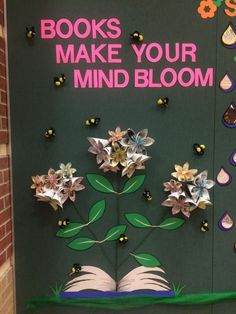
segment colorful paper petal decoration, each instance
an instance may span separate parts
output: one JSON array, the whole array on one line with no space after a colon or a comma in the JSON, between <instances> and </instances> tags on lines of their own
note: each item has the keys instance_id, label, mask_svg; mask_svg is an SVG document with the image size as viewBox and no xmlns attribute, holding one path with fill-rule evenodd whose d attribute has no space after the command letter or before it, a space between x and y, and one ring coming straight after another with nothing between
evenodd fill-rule
<instances>
[{"instance_id":1,"label":"colorful paper petal decoration","mask_svg":"<svg viewBox=\"0 0 236 314\"><path fill-rule=\"evenodd\" d=\"M232 180L232 178L231 174L224 169L224 167L221 167L221 168L216 178L216 182L221 186L226 186L230 184Z\"/></svg>"},{"instance_id":2,"label":"colorful paper petal decoration","mask_svg":"<svg viewBox=\"0 0 236 314\"><path fill-rule=\"evenodd\" d=\"M235 128L236 126L236 105L232 102L225 112L223 116L223 124L227 127L231 128Z\"/></svg>"},{"instance_id":3,"label":"colorful paper petal decoration","mask_svg":"<svg viewBox=\"0 0 236 314\"><path fill-rule=\"evenodd\" d=\"M231 49L236 47L236 30L233 24L231 23L229 23L227 27L223 33L221 38L222 42L223 45L227 48Z\"/></svg>"},{"instance_id":4,"label":"colorful paper petal decoration","mask_svg":"<svg viewBox=\"0 0 236 314\"><path fill-rule=\"evenodd\" d=\"M232 229L234 225L233 219L231 217L227 211L226 211L221 218L218 223L219 228L223 231L228 231Z\"/></svg>"},{"instance_id":5,"label":"colorful paper petal decoration","mask_svg":"<svg viewBox=\"0 0 236 314\"><path fill-rule=\"evenodd\" d=\"M236 149L234 149L234 150L231 154L229 160L229 161L232 166L236 166Z\"/></svg>"},{"instance_id":6,"label":"colorful paper petal decoration","mask_svg":"<svg viewBox=\"0 0 236 314\"><path fill-rule=\"evenodd\" d=\"M227 73L225 73L225 74L221 80L219 86L222 91L226 93L228 93L234 90L236 85L234 79Z\"/></svg>"}]
</instances>

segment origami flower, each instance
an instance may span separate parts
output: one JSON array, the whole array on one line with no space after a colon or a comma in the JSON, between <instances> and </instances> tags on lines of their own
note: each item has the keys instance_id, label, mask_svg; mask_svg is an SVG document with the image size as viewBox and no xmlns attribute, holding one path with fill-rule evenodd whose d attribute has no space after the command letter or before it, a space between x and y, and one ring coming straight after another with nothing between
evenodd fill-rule
<instances>
[{"instance_id":1,"label":"origami flower","mask_svg":"<svg viewBox=\"0 0 236 314\"><path fill-rule=\"evenodd\" d=\"M76 171L76 169L75 168L71 168L72 164L71 163L67 163L66 165L62 163L59 165L60 169L60 170L57 171L57 173L62 175L63 178L69 178L73 177L73 175Z\"/></svg>"},{"instance_id":2,"label":"origami flower","mask_svg":"<svg viewBox=\"0 0 236 314\"><path fill-rule=\"evenodd\" d=\"M182 185L181 183L176 181L173 179L172 179L168 182L163 183L164 187L164 191L169 191L170 193L174 193L176 192L181 193L182 191Z\"/></svg>"},{"instance_id":3,"label":"origami flower","mask_svg":"<svg viewBox=\"0 0 236 314\"><path fill-rule=\"evenodd\" d=\"M127 130L123 131L122 132L119 126L117 127L116 127L115 131L113 131L109 130L108 132L111 137L109 138L109 142L115 142L121 140L123 137L127 132Z\"/></svg>"},{"instance_id":4,"label":"origami flower","mask_svg":"<svg viewBox=\"0 0 236 314\"><path fill-rule=\"evenodd\" d=\"M111 150L109 147L105 148L105 146L109 143L108 140L96 139L97 138L88 137L88 141L90 142L92 146L90 147L89 147L88 151L96 155L97 164L100 164L103 160L107 161L108 159L109 154Z\"/></svg>"},{"instance_id":5,"label":"origami flower","mask_svg":"<svg viewBox=\"0 0 236 314\"><path fill-rule=\"evenodd\" d=\"M120 147L120 145L116 142L112 144L113 150L113 152L111 154L111 165L112 167L116 167L119 163L123 166L125 167L127 163L127 153L126 155L127 148L125 147Z\"/></svg>"},{"instance_id":6,"label":"origami flower","mask_svg":"<svg viewBox=\"0 0 236 314\"><path fill-rule=\"evenodd\" d=\"M163 202L162 203L163 206L172 207L172 214L175 215L181 212L187 217L189 218L190 217L190 213L192 210L191 206L195 205L194 201L190 198L187 198L184 192L180 194L178 193L174 193L170 195L169 195L168 199Z\"/></svg>"},{"instance_id":7,"label":"origami flower","mask_svg":"<svg viewBox=\"0 0 236 314\"><path fill-rule=\"evenodd\" d=\"M48 171L48 175L43 175L44 185L45 188L48 189L57 189L57 187L61 184L62 180L62 176L61 174L56 172L54 169L50 168Z\"/></svg>"},{"instance_id":8,"label":"origami flower","mask_svg":"<svg viewBox=\"0 0 236 314\"><path fill-rule=\"evenodd\" d=\"M57 191L55 191L51 189L46 189L44 188L42 192L36 194L35 197L36 197L38 201L46 202L50 202L49 203L55 211L58 209L58 206L62 208L63 208L63 205L66 200L66 196L65 196L61 193Z\"/></svg>"},{"instance_id":9,"label":"origami flower","mask_svg":"<svg viewBox=\"0 0 236 314\"><path fill-rule=\"evenodd\" d=\"M217 8L214 4L212 0L202 0L200 3L200 4L197 11L201 16L203 19L212 18L214 17L216 10L217 12Z\"/></svg>"},{"instance_id":10,"label":"origami flower","mask_svg":"<svg viewBox=\"0 0 236 314\"><path fill-rule=\"evenodd\" d=\"M86 187L83 185L79 183L83 180L83 177L74 177L72 178L66 182L65 181L65 185L62 187L61 191L66 198L66 200L69 196L69 199L73 202L75 202L75 198L76 196L75 192L78 191L82 190Z\"/></svg>"},{"instance_id":11,"label":"origami flower","mask_svg":"<svg viewBox=\"0 0 236 314\"><path fill-rule=\"evenodd\" d=\"M105 162L98 168L102 170L103 170L104 174L105 173L109 171L116 173L120 170L118 166L113 167L109 162Z\"/></svg>"},{"instance_id":12,"label":"origami flower","mask_svg":"<svg viewBox=\"0 0 236 314\"><path fill-rule=\"evenodd\" d=\"M133 154L131 159L129 159L126 166L123 170L122 172L122 176L127 175L128 178L132 177L132 176L137 168L139 170L141 169L145 169L145 167L144 162L152 158L146 155L138 154Z\"/></svg>"},{"instance_id":13,"label":"origami flower","mask_svg":"<svg viewBox=\"0 0 236 314\"><path fill-rule=\"evenodd\" d=\"M176 172L173 172L171 175L176 178L180 181L184 182L187 181L193 181L194 179L194 174L196 174L198 170L196 169L189 169L189 164L187 161L181 168L181 166L176 164L175 167Z\"/></svg>"},{"instance_id":14,"label":"origami flower","mask_svg":"<svg viewBox=\"0 0 236 314\"><path fill-rule=\"evenodd\" d=\"M147 137L148 131L147 129L144 129L139 132L136 134L132 129L128 129L127 131L127 135L123 138L122 138L121 142L120 142L122 146L128 147L128 155L132 155L134 153L144 154L146 155L147 153L146 148L144 147L152 145L154 143L154 139Z\"/></svg>"},{"instance_id":15,"label":"origami flower","mask_svg":"<svg viewBox=\"0 0 236 314\"><path fill-rule=\"evenodd\" d=\"M31 188L32 189L36 189L36 193L41 192L44 184L44 181L43 176L35 175L37 176L32 176L33 185L32 183Z\"/></svg>"},{"instance_id":16,"label":"origami flower","mask_svg":"<svg viewBox=\"0 0 236 314\"><path fill-rule=\"evenodd\" d=\"M194 185L188 185L189 190L191 194L192 194L194 199L198 199L199 198L203 200L203 201L211 199L210 198L208 190L209 189L213 187L215 183L211 180L207 180L207 175L208 175L207 171L204 171L199 174L199 175L195 177L194 181Z\"/></svg>"}]
</instances>

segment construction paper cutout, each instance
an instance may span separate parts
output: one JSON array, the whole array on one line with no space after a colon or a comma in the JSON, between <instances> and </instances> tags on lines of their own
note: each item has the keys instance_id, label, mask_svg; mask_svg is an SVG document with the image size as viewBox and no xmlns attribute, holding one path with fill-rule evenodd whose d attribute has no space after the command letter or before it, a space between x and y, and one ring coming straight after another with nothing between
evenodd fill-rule
<instances>
[{"instance_id":1,"label":"construction paper cutout","mask_svg":"<svg viewBox=\"0 0 236 314\"><path fill-rule=\"evenodd\" d=\"M232 166L236 166L236 149L234 149L234 150L231 154L229 159L230 163Z\"/></svg>"},{"instance_id":2,"label":"construction paper cutout","mask_svg":"<svg viewBox=\"0 0 236 314\"><path fill-rule=\"evenodd\" d=\"M82 268L81 268L80 264L77 263L72 266L70 275L76 274L80 272Z\"/></svg>"},{"instance_id":3,"label":"construction paper cutout","mask_svg":"<svg viewBox=\"0 0 236 314\"><path fill-rule=\"evenodd\" d=\"M159 106L167 107L167 106L169 103L169 98L167 97L163 98L161 98L157 99L156 104Z\"/></svg>"},{"instance_id":4,"label":"construction paper cutout","mask_svg":"<svg viewBox=\"0 0 236 314\"><path fill-rule=\"evenodd\" d=\"M55 129L51 127L52 128L47 129L47 130L44 135L45 135L45 139L46 137L47 139L55 137Z\"/></svg>"},{"instance_id":5,"label":"construction paper cutout","mask_svg":"<svg viewBox=\"0 0 236 314\"><path fill-rule=\"evenodd\" d=\"M219 228L223 231L228 231L232 229L234 225L233 219L232 218L227 211L226 211L220 219L218 223Z\"/></svg>"},{"instance_id":6,"label":"construction paper cutout","mask_svg":"<svg viewBox=\"0 0 236 314\"><path fill-rule=\"evenodd\" d=\"M197 11L201 16L201 18L205 19L209 18L213 18L215 15L216 10L217 12L217 8L214 4L212 0L202 0L200 3L200 4Z\"/></svg>"},{"instance_id":7,"label":"construction paper cutout","mask_svg":"<svg viewBox=\"0 0 236 314\"><path fill-rule=\"evenodd\" d=\"M135 42L141 42L145 39L144 38L142 34L139 33L141 32L136 31L134 32L131 34L130 33L131 39Z\"/></svg>"},{"instance_id":8,"label":"construction paper cutout","mask_svg":"<svg viewBox=\"0 0 236 314\"><path fill-rule=\"evenodd\" d=\"M236 254L236 241L234 244L234 250Z\"/></svg>"},{"instance_id":9,"label":"construction paper cutout","mask_svg":"<svg viewBox=\"0 0 236 314\"><path fill-rule=\"evenodd\" d=\"M94 174L87 174L86 177L90 185L96 190L103 193L118 193L116 192L115 192L113 187L111 183L103 176Z\"/></svg>"},{"instance_id":10,"label":"construction paper cutout","mask_svg":"<svg viewBox=\"0 0 236 314\"><path fill-rule=\"evenodd\" d=\"M35 36L36 35L35 28L36 27L32 26L30 27L26 27L26 33L25 33L27 38L29 39L33 39Z\"/></svg>"},{"instance_id":11,"label":"construction paper cutout","mask_svg":"<svg viewBox=\"0 0 236 314\"><path fill-rule=\"evenodd\" d=\"M152 200L152 196L150 191L148 190L144 190L143 195L144 197L147 201L151 201Z\"/></svg>"},{"instance_id":12,"label":"construction paper cutout","mask_svg":"<svg viewBox=\"0 0 236 314\"><path fill-rule=\"evenodd\" d=\"M236 126L236 105L232 102L225 112L223 116L223 124L227 127L231 128L235 128Z\"/></svg>"},{"instance_id":13,"label":"construction paper cutout","mask_svg":"<svg viewBox=\"0 0 236 314\"><path fill-rule=\"evenodd\" d=\"M119 194L125 194L132 193L138 190L143 184L145 179L145 175L137 175L133 177L128 179L125 183L122 192Z\"/></svg>"},{"instance_id":14,"label":"construction paper cutout","mask_svg":"<svg viewBox=\"0 0 236 314\"><path fill-rule=\"evenodd\" d=\"M69 225L70 221L69 219L62 219L64 220L60 219L60 221L59 219L57 225L62 229L63 229Z\"/></svg>"},{"instance_id":15,"label":"construction paper cutout","mask_svg":"<svg viewBox=\"0 0 236 314\"><path fill-rule=\"evenodd\" d=\"M126 244L124 243L128 242L128 238L125 234L121 234L118 240L120 242L118 243Z\"/></svg>"},{"instance_id":16,"label":"construction paper cutout","mask_svg":"<svg viewBox=\"0 0 236 314\"><path fill-rule=\"evenodd\" d=\"M200 228L201 232L205 232L209 231L209 227L208 222L207 220L203 220L201 223L201 227Z\"/></svg>"},{"instance_id":17,"label":"construction paper cutout","mask_svg":"<svg viewBox=\"0 0 236 314\"><path fill-rule=\"evenodd\" d=\"M66 80L66 78L64 74L62 74L58 77L54 77L54 85L57 87L62 86Z\"/></svg>"},{"instance_id":18,"label":"construction paper cutout","mask_svg":"<svg viewBox=\"0 0 236 314\"><path fill-rule=\"evenodd\" d=\"M231 23L229 23L227 27L223 33L221 39L223 45L227 48L231 49L236 47L236 30L233 24Z\"/></svg>"},{"instance_id":19,"label":"construction paper cutout","mask_svg":"<svg viewBox=\"0 0 236 314\"><path fill-rule=\"evenodd\" d=\"M222 79L221 80L219 86L222 91L226 93L228 93L234 90L236 85L234 80L231 75L226 72Z\"/></svg>"},{"instance_id":20,"label":"construction paper cutout","mask_svg":"<svg viewBox=\"0 0 236 314\"><path fill-rule=\"evenodd\" d=\"M216 178L216 182L221 186L225 186L229 185L232 181L232 177L230 173L226 171L224 167L221 167L221 168Z\"/></svg>"},{"instance_id":21,"label":"construction paper cutout","mask_svg":"<svg viewBox=\"0 0 236 314\"><path fill-rule=\"evenodd\" d=\"M71 292L80 292L86 290L94 290L106 292L113 291L122 292L128 292L140 290L169 291L171 291L168 281L163 277L165 273L163 269L159 267L149 267L139 266L132 270L126 275L117 283L113 278L100 268L92 266L83 266L79 276L69 281L65 286L63 292L67 292L67 294Z\"/></svg>"},{"instance_id":22,"label":"construction paper cutout","mask_svg":"<svg viewBox=\"0 0 236 314\"><path fill-rule=\"evenodd\" d=\"M204 155L205 149L205 145L203 144L199 144L195 143L194 145L193 143L193 149L195 153L199 156L200 156Z\"/></svg>"},{"instance_id":23,"label":"construction paper cutout","mask_svg":"<svg viewBox=\"0 0 236 314\"><path fill-rule=\"evenodd\" d=\"M85 123L86 126L97 126L99 123L101 119L97 117L92 117L94 118L88 119L86 120Z\"/></svg>"},{"instance_id":24,"label":"construction paper cutout","mask_svg":"<svg viewBox=\"0 0 236 314\"><path fill-rule=\"evenodd\" d=\"M141 253L135 254L130 253L130 255L134 257L139 264L146 267L156 267L161 265L160 261L154 256L150 254L145 253Z\"/></svg>"},{"instance_id":25,"label":"construction paper cutout","mask_svg":"<svg viewBox=\"0 0 236 314\"><path fill-rule=\"evenodd\" d=\"M222 3L223 2L226 0L213 0L213 2L216 7L220 7Z\"/></svg>"}]
</instances>

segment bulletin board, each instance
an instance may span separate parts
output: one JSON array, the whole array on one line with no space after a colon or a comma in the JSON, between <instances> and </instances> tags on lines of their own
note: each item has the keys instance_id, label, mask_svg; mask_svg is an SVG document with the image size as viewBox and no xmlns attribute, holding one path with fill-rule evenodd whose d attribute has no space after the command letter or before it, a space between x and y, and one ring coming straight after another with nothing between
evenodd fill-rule
<instances>
[{"instance_id":1,"label":"bulletin board","mask_svg":"<svg viewBox=\"0 0 236 314\"><path fill-rule=\"evenodd\" d=\"M122 310L126 313L143 313L145 305L145 313L215 313L235 313L235 301L236 281L234 277L236 258L234 246L236 241L233 224L235 218L235 151L234 106L235 53L234 46L236 41L233 26L226 31L230 22L234 23L236 8L234 1L188 1L116 0L21 1L9 0L7 4L7 28L12 157L17 313L98 313L112 313L116 310ZM141 259L146 257L139 254L148 254L148 259L152 256L149 267L162 267L170 288L167 294L153 295L91 295L82 295L72 298L61 294L69 281L80 276L87 266L98 267L117 282L138 266L143 265ZM146 169L136 170L133 177L138 186L129 193L121 193L134 182L119 173L103 172L96 163L96 156L87 151L91 145L87 138L109 139L108 130L115 130L118 126L123 130L131 129L137 132L148 128L148 136L156 141L147 150L151 159L145 162ZM183 166L186 162L200 173L207 169L209 179L218 181L209 192L212 205L204 209L196 208L188 218L182 212L172 216L171 208L162 205L168 193L163 190L163 183L169 181L176 165ZM86 187L77 193L75 202L66 202L62 209L54 210L48 202L37 202L30 177L47 173L50 168L59 169L60 163L70 163L77 171L75 175L84 179L79 183ZM95 222L71 237L60 236L68 227L66 219L77 228L82 224L86 224L95 214L101 215ZM78 238L98 239L86 250L71 249L73 240ZM120 244L116 237L111 241L103 241L111 228L118 225L122 227L117 231L129 239ZM142 228L131 222L131 213L146 218L146 224L159 227ZM171 217L179 226L172 230L166 224ZM101 79L101 72L111 76L108 83ZM96 181L102 177L103 189L96 187ZM227 229L221 219L226 213L230 219L226 220ZM148 190L153 200L148 200L144 195ZM198 150L194 150L193 144L203 145ZM64 229L58 225L58 221L65 224ZM104 184L111 189L104 192ZM98 204L102 212L96 212ZM222 44L222 33L226 40Z\"/></svg>"}]
</instances>

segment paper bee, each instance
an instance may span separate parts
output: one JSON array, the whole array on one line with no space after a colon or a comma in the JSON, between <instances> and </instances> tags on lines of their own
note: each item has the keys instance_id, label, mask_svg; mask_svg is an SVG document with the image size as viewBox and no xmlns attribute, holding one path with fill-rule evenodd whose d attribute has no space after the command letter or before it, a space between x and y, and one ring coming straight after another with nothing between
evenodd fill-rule
<instances>
[{"instance_id":1,"label":"paper bee","mask_svg":"<svg viewBox=\"0 0 236 314\"><path fill-rule=\"evenodd\" d=\"M46 131L44 135L45 135L45 138L53 138L55 135L55 129L51 127L52 128L50 128Z\"/></svg>"},{"instance_id":2,"label":"paper bee","mask_svg":"<svg viewBox=\"0 0 236 314\"><path fill-rule=\"evenodd\" d=\"M63 85L66 79L65 75L64 74L60 74L62 75L58 77L54 77L54 85L58 87Z\"/></svg>"},{"instance_id":3,"label":"paper bee","mask_svg":"<svg viewBox=\"0 0 236 314\"><path fill-rule=\"evenodd\" d=\"M59 222L57 223L60 228L63 229L67 226L69 225L70 221L71 220L67 219L61 220L63 219L57 221Z\"/></svg>"},{"instance_id":4,"label":"paper bee","mask_svg":"<svg viewBox=\"0 0 236 314\"><path fill-rule=\"evenodd\" d=\"M121 234L119 238L119 243L123 243L123 244L127 242L128 242L128 238L125 234Z\"/></svg>"},{"instance_id":5,"label":"paper bee","mask_svg":"<svg viewBox=\"0 0 236 314\"><path fill-rule=\"evenodd\" d=\"M168 107L167 106L169 102L169 100L166 96L165 98L161 98L157 99L156 103L157 103L158 106Z\"/></svg>"},{"instance_id":6,"label":"paper bee","mask_svg":"<svg viewBox=\"0 0 236 314\"><path fill-rule=\"evenodd\" d=\"M30 27L26 27L26 37L29 39L33 39L35 36L36 35L34 26Z\"/></svg>"},{"instance_id":7,"label":"paper bee","mask_svg":"<svg viewBox=\"0 0 236 314\"><path fill-rule=\"evenodd\" d=\"M205 232L209 231L208 222L207 220L203 220L201 223L201 228L199 229L203 232Z\"/></svg>"},{"instance_id":8,"label":"paper bee","mask_svg":"<svg viewBox=\"0 0 236 314\"><path fill-rule=\"evenodd\" d=\"M195 143L194 145L193 143L193 149L196 154L200 156L204 154L205 150L205 145L203 144L199 144Z\"/></svg>"},{"instance_id":9,"label":"paper bee","mask_svg":"<svg viewBox=\"0 0 236 314\"><path fill-rule=\"evenodd\" d=\"M72 266L70 275L72 275L80 272L82 268L81 267L80 265L76 263L77 264L75 264Z\"/></svg>"},{"instance_id":10,"label":"paper bee","mask_svg":"<svg viewBox=\"0 0 236 314\"><path fill-rule=\"evenodd\" d=\"M133 41L138 42L142 42L144 38L142 34L141 34L137 31L136 31L131 34L130 35Z\"/></svg>"},{"instance_id":11,"label":"paper bee","mask_svg":"<svg viewBox=\"0 0 236 314\"><path fill-rule=\"evenodd\" d=\"M145 190L143 193L143 195L147 201L151 201L152 200L152 196L149 190Z\"/></svg>"},{"instance_id":12,"label":"paper bee","mask_svg":"<svg viewBox=\"0 0 236 314\"><path fill-rule=\"evenodd\" d=\"M99 124L100 120L100 118L94 117L90 119L87 119L85 122L86 127L87 126L95 126Z\"/></svg>"}]
</instances>

